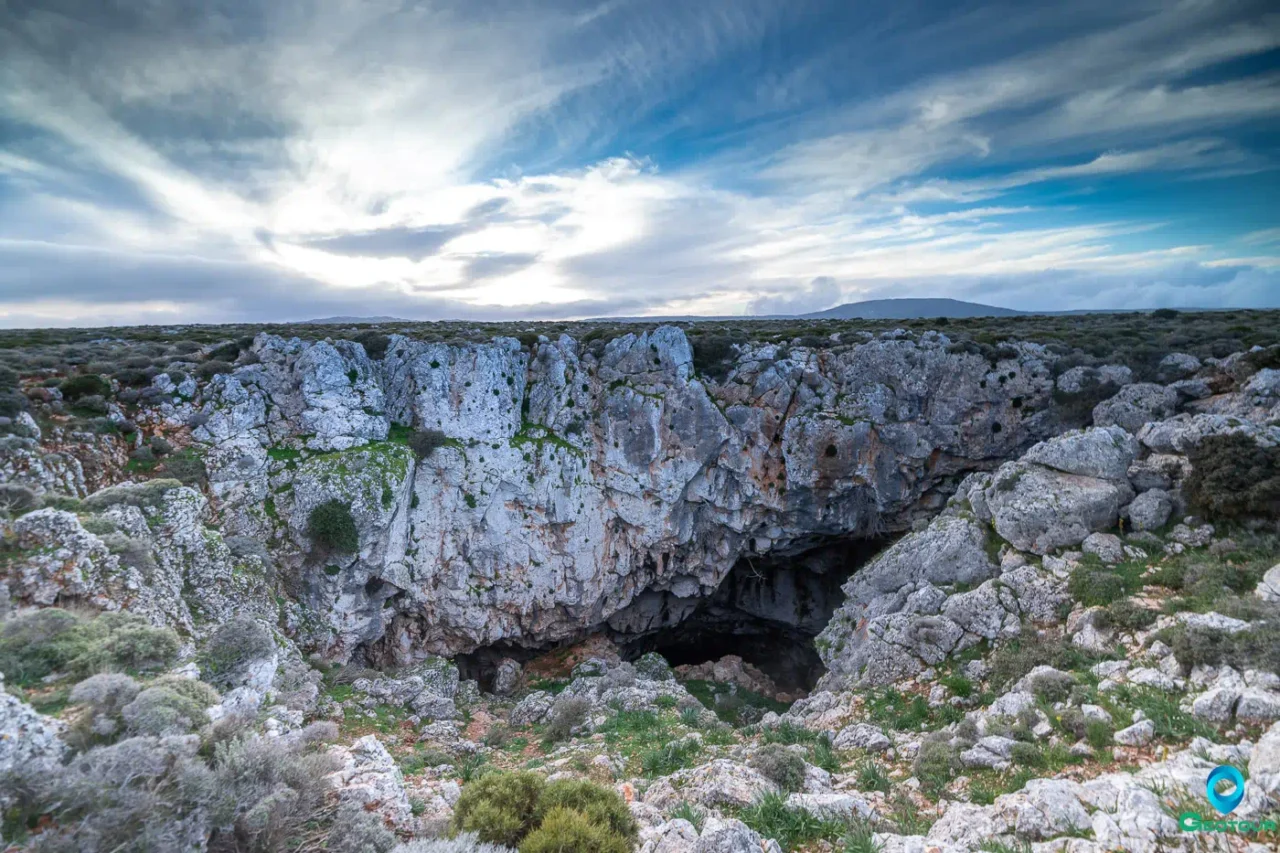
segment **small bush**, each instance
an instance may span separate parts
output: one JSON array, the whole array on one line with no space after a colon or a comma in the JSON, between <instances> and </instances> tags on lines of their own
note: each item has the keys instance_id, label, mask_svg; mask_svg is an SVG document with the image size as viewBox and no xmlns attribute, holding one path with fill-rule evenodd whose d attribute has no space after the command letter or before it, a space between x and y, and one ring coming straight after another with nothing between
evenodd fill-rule
<instances>
[{"instance_id":1,"label":"small bush","mask_svg":"<svg viewBox=\"0 0 1280 853\"><path fill-rule=\"evenodd\" d=\"M331 500L314 508L309 515L308 524L308 533L315 544L327 552L353 553L359 549L359 533L348 505L338 500Z\"/></svg>"},{"instance_id":2,"label":"small bush","mask_svg":"<svg viewBox=\"0 0 1280 853\"><path fill-rule=\"evenodd\" d=\"M211 361L205 361L195 368L194 373L201 379L208 380L217 375L231 373L234 369L234 365L222 360L213 360Z\"/></svg>"},{"instance_id":3,"label":"small bush","mask_svg":"<svg viewBox=\"0 0 1280 853\"><path fill-rule=\"evenodd\" d=\"M395 834L385 827L378 816L367 811L355 802L347 801L339 808L331 830L326 841L325 850L329 853L388 853L398 843Z\"/></svg>"},{"instance_id":4,"label":"small bush","mask_svg":"<svg viewBox=\"0 0 1280 853\"><path fill-rule=\"evenodd\" d=\"M186 734L208 722L204 706L186 696L166 687L150 687L138 694L133 701L122 708L121 715L130 734L159 737Z\"/></svg>"},{"instance_id":5,"label":"small bush","mask_svg":"<svg viewBox=\"0 0 1280 853\"><path fill-rule=\"evenodd\" d=\"M585 780L566 779L548 783L539 797L537 809L537 821L544 826L550 813L557 809L569 809L580 813L588 818L591 823L603 827L613 834L630 841L635 841L638 829L629 809L617 792Z\"/></svg>"},{"instance_id":6,"label":"small bush","mask_svg":"<svg viewBox=\"0 0 1280 853\"><path fill-rule=\"evenodd\" d=\"M448 438L442 431L431 429L412 430L409 435L407 443L417 459L422 460L431 456L435 451L448 443Z\"/></svg>"},{"instance_id":7,"label":"small bush","mask_svg":"<svg viewBox=\"0 0 1280 853\"><path fill-rule=\"evenodd\" d=\"M366 331L355 336L354 340L362 345L367 356L373 360L379 360L383 358L390 343L390 339L388 335L373 331Z\"/></svg>"},{"instance_id":8,"label":"small bush","mask_svg":"<svg viewBox=\"0 0 1280 853\"><path fill-rule=\"evenodd\" d=\"M1100 614L1098 624L1100 628L1114 628L1120 631L1132 633L1146 628L1153 624L1159 616L1157 612L1138 605L1128 598L1123 598L1109 604Z\"/></svg>"},{"instance_id":9,"label":"small bush","mask_svg":"<svg viewBox=\"0 0 1280 853\"><path fill-rule=\"evenodd\" d=\"M536 773L526 772L489 773L465 786L455 806L453 825L456 832L474 832L481 841L509 846L516 846L534 827L538 802L545 785L543 778Z\"/></svg>"},{"instance_id":10,"label":"small bush","mask_svg":"<svg viewBox=\"0 0 1280 853\"><path fill-rule=\"evenodd\" d=\"M585 722L590 708L590 702L583 697L571 696L561 696L556 701L549 716L546 728L546 736L549 741L554 742L562 741L569 738L573 730Z\"/></svg>"},{"instance_id":11,"label":"small bush","mask_svg":"<svg viewBox=\"0 0 1280 853\"><path fill-rule=\"evenodd\" d=\"M1240 670L1255 669L1270 672L1280 671L1280 621L1272 620L1253 625L1247 630L1232 634L1199 628L1180 627L1174 630L1171 645L1177 659L1187 671L1200 665L1211 666L1226 664Z\"/></svg>"},{"instance_id":12,"label":"small bush","mask_svg":"<svg viewBox=\"0 0 1280 853\"><path fill-rule=\"evenodd\" d=\"M185 485L198 487L203 485L207 480L207 469L203 458L193 450L188 449L168 457L163 461L163 471L167 476L176 480Z\"/></svg>"},{"instance_id":13,"label":"small bush","mask_svg":"<svg viewBox=\"0 0 1280 853\"><path fill-rule=\"evenodd\" d=\"M788 793L798 791L803 787L806 770L806 763L802 757L787 747L780 744L766 744L758 749L748 764Z\"/></svg>"},{"instance_id":14,"label":"small bush","mask_svg":"<svg viewBox=\"0 0 1280 853\"><path fill-rule=\"evenodd\" d=\"M1068 592L1077 600L1086 606L1106 605L1126 595L1124 579L1112 572L1100 571L1087 566L1082 566L1073 572L1068 582Z\"/></svg>"},{"instance_id":15,"label":"small bush","mask_svg":"<svg viewBox=\"0 0 1280 853\"><path fill-rule=\"evenodd\" d=\"M221 625L210 637L199 659L202 675L212 684L221 689L230 689L241 685L251 664L269 657L276 651L275 640L269 628L253 617L241 615L234 617Z\"/></svg>"},{"instance_id":16,"label":"small bush","mask_svg":"<svg viewBox=\"0 0 1280 853\"><path fill-rule=\"evenodd\" d=\"M922 790L936 798L950 781L958 765L957 752L947 739L936 737L925 738L922 743L913 764L914 774L921 784Z\"/></svg>"},{"instance_id":17,"label":"small bush","mask_svg":"<svg viewBox=\"0 0 1280 853\"><path fill-rule=\"evenodd\" d=\"M996 688L1005 688L1020 679L1038 665L1047 665L1063 671L1082 669L1095 662L1098 658L1070 644L1041 634L1029 633L1004 643L997 648L990 658L991 670L990 681Z\"/></svg>"},{"instance_id":18,"label":"small bush","mask_svg":"<svg viewBox=\"0 0 1280 853\"><path fill-rule=\"evenodd\" d=\"M213 815L216 826L231 826L230 834L217 833L209 848L214 851L280 851L293 849L293 843L319 822L327 822L325 803L328 787L324 777L338 768L339 761L324 751L313 751L311 740L261 737L255 735L220 744L215 749L213 764L221 795ZM345 840L340 832L337 839Z\"/></svg>"},{"instance_id":19,"label":"small bush","mask_svg":"<svg viewBox=\"0 0 1280 853\"><path fill-rule=\"evenodd\" d=\"M1191 506L1210 517L1230 519L1251 518L1280 519L1280 447L1262 448L1250 437L1238 433L1207 437L1189 455L1193 468L1183 487Z\"/></svg>"},{"instance_id":20,"label":"small bush","mask_svg":"<svg viewBox=\"0 0 1280 853\"><path fill-rule=\"evenodd\" d=\"M30 511L39 507L40 501L33 490L25 486L14 483L0 483L0 513L5 513L16 516Z\"/></svg>"},{"instance_id":21,"label":"small bush","mask_svg":"<svg viewBox=\"0 0 1280 853\"><path fill-rule=\"evenodd\" d=\"M693 365L698 372L717 381L724 381L732 368L732 359L735 354L734 344L739 342L729 336L718 334L700 335L693 343Z\"/></svg>"},{"instance_id":22,"label":"small bush","mask_svg":"<svg viewBox=\"0 0 1280 853\"><path fill-rule=\"evenodd\" d=\"M606 826L595 823L591 818L575 810L564 808L554 808L548 812L538 827L526 836L519 846L520 853L628 853L633 846L627 839L613 832Z\"/></svg>"},{"instance_id":23,"label":"small bush","mask_svg":"<svg viewBox=\"0 0 1280 853\"><path fill-rule=\"evenodd\" d=\"M112 390L110 383L100 375L92 374L83 374L66 379L60 383L59 388L64 398L70 401L77 401L84 397L95 396L106 397L110 395Z\"/></svg>"},{"instance_id":24,"label":"small bush","mask_svg":"<svg viewBox=\"0 0 1280 853\"><path fill-rule=\"evenodd\" d=\"M141 690L140 686L132 677L117 673L104 673L92 676L76 685L70 693L70 701L86 707L73 728L73 743L82 749L103 739L112 737L120 731L123 721L121 713L123 708L135 699Z\"/></svg>"}]
</instances>

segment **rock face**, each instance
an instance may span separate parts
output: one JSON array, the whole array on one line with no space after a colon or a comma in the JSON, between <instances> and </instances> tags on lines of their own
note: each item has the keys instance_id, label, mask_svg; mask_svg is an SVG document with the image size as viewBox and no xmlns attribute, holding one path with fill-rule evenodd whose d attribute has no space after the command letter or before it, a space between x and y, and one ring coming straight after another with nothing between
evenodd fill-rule
<instances>
[{"instance_id":1,"label":"rock face","mask_svg":"<svg viewBox=\"0 0 1280 853\"><path fill-rule=\"evenodd\" d=\"M525 348L509 337L485 345L447 346L393 336L383 360L371 361L355 342L311 343L260 335L252 347L259 361L215 378L201 394L204 423L196 431L226 533L265 541L279 571L297 580L287 619L302 644L341 659L362 647L378 663L406 663L425 653L453 654L504 641L533 645L569 638L606 623L627 635L658 631L681 618L680 608L644 604L706 596L743 557L793 553L817 539L904 528L942 502L938 492L964 473L1010 456L1053 431L1051 359L1038 344L1017 344L1001 362L949 351L946 337L929 332L917 342L891 334L824 351L744 345L726 382L713 385L694 375L692 347L680 328L663 328L586 347L566 336ZM353 553L320 553L307 534L311 510L332 499L350 507L360 543ZM440 431L437 448L419 459L401 442L408 429Z\"/></svg>"}]
</instances>

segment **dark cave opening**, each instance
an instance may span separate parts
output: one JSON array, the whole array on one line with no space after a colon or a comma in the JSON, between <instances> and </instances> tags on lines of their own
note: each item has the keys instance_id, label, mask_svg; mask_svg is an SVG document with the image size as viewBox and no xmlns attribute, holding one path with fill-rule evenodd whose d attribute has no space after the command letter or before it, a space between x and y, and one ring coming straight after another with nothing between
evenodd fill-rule
<instances>
[{"instance_id":1,"label":"dark cave opening","mask_svg":"<svg viewBox=\"0 0 1280 853\"><path fill-rule=\"evenodd\" d=\"M631 661L649 651L659 652L673 667L715 661L734 654L767 674L781 692L809 691L825 671L812 642L843 601L842 584L892 540L890 536L825 541L785 554L743 557L710 596L689 598L665 591L646 591L601 627L618 646L623 658ZM475 679L483 690L490 691L498 664L505 657L525 663L574 641L531 647L505 641L453 657L463 679Z\"/></svg>"},{"instance_id":2,"label":"dark cave opening","mask_svg":"<svg viewBox=\"0 0 1280 853\"><path fill-rule=\"evenodd\" d=\"M889 538L875 537L824 542L791 554L743 557L711 595L698 599L682 599L665 592L651 592L637 605L648 614L659 614L649 630L628 633L635 620L611 619L615 638L629 659L654 650L675 666L712 662L732 653L766 673L782 692L809 691L825 671L812 642L843 601L842 584L889 543Z\"/></svg>"}]
</instances>

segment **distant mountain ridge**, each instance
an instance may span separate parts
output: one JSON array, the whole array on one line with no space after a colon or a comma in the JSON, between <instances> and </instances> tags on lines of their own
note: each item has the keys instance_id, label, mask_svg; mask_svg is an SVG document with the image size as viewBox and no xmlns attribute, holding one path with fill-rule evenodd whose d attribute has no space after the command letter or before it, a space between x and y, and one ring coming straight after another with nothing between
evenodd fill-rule
<instances>
[{"instance_id":1,"label":"distant mountain ridge","mask_svg":"<svg viewBox=\"0 0 1280 853\"><path fill-rule=\"evenodd\" d=\"M947 298L892 298L871 300L842 304L826 310L798 315L802 319L912 319L941 317L956 318L1017 316L1027 312Z\"/></svg>"}]
</instances>

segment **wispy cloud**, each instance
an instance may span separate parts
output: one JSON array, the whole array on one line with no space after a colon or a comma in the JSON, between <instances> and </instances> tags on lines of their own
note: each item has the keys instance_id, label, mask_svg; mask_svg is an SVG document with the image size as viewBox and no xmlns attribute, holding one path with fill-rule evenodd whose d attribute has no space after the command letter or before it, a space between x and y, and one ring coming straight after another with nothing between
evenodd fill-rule
<instances>
[{"instance_id":1,"label":"wispy cloud","mask_svg":"<svg viewBox=\"0 0 1280 853\"><path fill-rule=\"evenodd\" d=\"M1012 307L1045 307L1047 278L1071 283L1047 292L1068 308L1125 299L1278 302L1276 230L1250 213L1268 184L1229 183L1242 175L1273 175L1276 155L1249 130L1280 115L1280 74L1255 62L1280 48L1280 19L1262 3L1082 4L1070 10L1013 13L978 4L963 13L874 3L852 20L843 2L750 0L699 3L500 0L482 12L460 0L436 3L256 4L86 7L69 1L0 9L0 325L154 318L301 318L324 311L415 316L563 316L698 310L725 313L813 310L850 298L895 293L970 296L986 288ZM1196 177L1166 210L1129 204L1111 186L1158 178L1170 194L1168 177ZM1198 228L1195 188L1208 184L1240 204Z\"/></svg>"}]
</instances>

